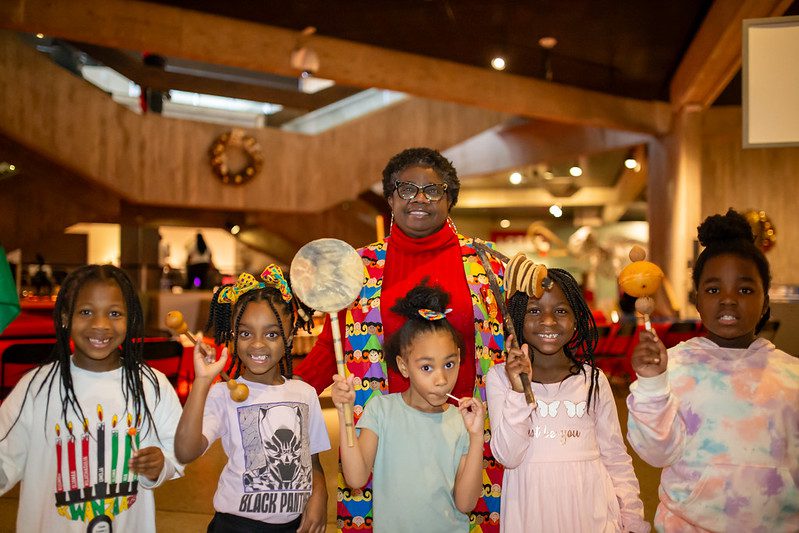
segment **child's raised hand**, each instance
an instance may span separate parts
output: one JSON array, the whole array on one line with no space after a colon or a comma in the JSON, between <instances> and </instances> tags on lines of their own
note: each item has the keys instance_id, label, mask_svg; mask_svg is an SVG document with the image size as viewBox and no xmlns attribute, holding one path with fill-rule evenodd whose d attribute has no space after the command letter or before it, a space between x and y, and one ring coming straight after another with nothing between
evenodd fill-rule
<instances>
[{"instance_id":1,"label":"child's raised hand","mask_svg":"<svg viewBox=\"0 0 799 533\"><path fill-rule=\"evenodd\" d=\"M199 378L212 380L223 370L228 359L228 353L227 346L223 348L219 359L215 360L215 349L202 341L202 336L198 336L198 341L194 348L194 360L195 380Z\"/></svg>"},{"instance_id":2,"label":"child's raised hand","mask_svg":"<svg viewBox=\"0 0 799 533\"><path fill-rule=\"evenodd\" d=\"M666 371L668 360L667 351L665 347L658 337L652 332L646 331L642 331L639 336L639 342L632 352L631 360L632 366L637 375L643 377L653 377L661 374Z\"/></svg>"},{"instance_id":3,"label":"child's raised hand","mask_svg":"<svg viewBox=\"0 0 799 533\"><path fill-rule=\"evenodd\" d=\"M532 375L532 367L529 355L529 347L526 343L519 348L510 348L506 359L505 370L514 391L523 394L524 390L519 374L526 373L530 378ZM509 335L505 345L510 346L514 335Z\"/></svg>"},{"instance_id":4,"label":"child's raised hand","mask_svg":"<svg viewBox=\"0 0 799 533\"><path fill-rule=\"evenodd\" d=\"M337 374L333 376L333 383L331 389L331 395L334 405L339 411L343 411L344 404L354 404L355 398L355 393L353 383L355 375L344 377Z\"/></svg>"},{"instance_id":5,"label":"child's raised hand","mask_svg":"<svg viewBox=\"0 0 799 533\"><path fill-rule=\"evenodd\" d=\"M133 454L129 462L129 467L132 471L153 481L158 480L165 461L163 453L161 449L155 446L151 446L140 449Z\"/></svg>"},{"instance_id":6,"label":"child's raised hand","mask_svg":"<svg viewBox=\"0 0 799 533\"><path fill-rule=\"evenodd\" d=\"M484 432L485 416L485 409L483 402L473 397L468 397L460 400L458 408L463 418L465 426L470 435L478 435L482 436Z\"/></svg>"}]
</instances>

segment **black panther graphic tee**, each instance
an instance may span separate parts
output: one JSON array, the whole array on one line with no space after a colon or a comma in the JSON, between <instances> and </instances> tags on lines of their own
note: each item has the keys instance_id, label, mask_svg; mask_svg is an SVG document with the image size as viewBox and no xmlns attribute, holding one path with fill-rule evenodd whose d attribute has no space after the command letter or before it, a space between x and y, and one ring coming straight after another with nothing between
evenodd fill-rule
<instances>
[{"instance_id":1,"label":"black panther graphic tee","mask_svg":"<svg viewBox=\"0 0 799 533\"><path fill-rule=\"evenodd\" d=\"M203 433L210 444L219 437L229 460L221 473L214 499L215 510L269 523L284 523L292 521L302 514L312 490L312 474L311 455L330 449L330 443L316 392L310 385L296 380L286 380L280 385L267 385L239 379L249 387L250 393L245 402L233 402L225 383L214 384L206 402L203 423Z\"/></svg>"}]
</instances>

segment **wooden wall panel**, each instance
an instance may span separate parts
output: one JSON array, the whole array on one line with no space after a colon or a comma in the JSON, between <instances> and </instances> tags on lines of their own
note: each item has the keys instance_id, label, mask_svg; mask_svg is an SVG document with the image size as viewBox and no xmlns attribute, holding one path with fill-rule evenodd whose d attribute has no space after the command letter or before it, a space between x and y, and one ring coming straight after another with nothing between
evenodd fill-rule
<instances>
[{"instance_id":1,"label":"wooden wall panel","mask_svg":"<svg viewBox=\"0 0 799 533\"><path fill-rule=\"evenodd\" d=\"M57 162L115 190L132 202L169 206L227 207L233 210L261 210L317 212L353 198L380 179L380 173L388 158L405 146L428 145L445 149L502 122L507 116L497 112L420 99L408 99L313 137L274 129L249 130L261 145L267 161L260 175L242 187L225 186L212 176L206 150L218 135L230 129L222 126L167 118L154 114L138 115L117 104L99 90L62 69L32 49L21 44L13 33L0 31L0 69L16 74L0 79L0 130L25 145L42 151Z\"/></svg>"},{"instance_id":2,"label":"wooden wall panel","mask_svg":"<svg viewBox=\"0 0 799 533\"><path fill-rule=\"evenodd\" d=\"M777 230L777 245L766 255L771 265L774 284L799 284L799 271L796 267L795 253L799 248L799 218L797 207L799 196L799 148L778 148L742 149L742 136L741 107L727 107L723 108L712 108L706 112L703 129L702 164L702 218L712 214L725 212L730 206L740 211L751 209L764 210Z\"/></svg>"},{"instance_id":3,"label":"wooden wall panel","mask_svg":"<svg viewBox=\"0 0 799 533\"><path fill-rule=\"evenodd\" d=\"M0 180L0 242L8 251L20 247L26 249L51 236L62 236L64 229L69 225L80 222L115 222L120 215L120 201L117 195L105 188L86 181L83 177L64 168L0 134L0 161L9 161L17 166L18 174Z\"/></svg>"}]
</instances>

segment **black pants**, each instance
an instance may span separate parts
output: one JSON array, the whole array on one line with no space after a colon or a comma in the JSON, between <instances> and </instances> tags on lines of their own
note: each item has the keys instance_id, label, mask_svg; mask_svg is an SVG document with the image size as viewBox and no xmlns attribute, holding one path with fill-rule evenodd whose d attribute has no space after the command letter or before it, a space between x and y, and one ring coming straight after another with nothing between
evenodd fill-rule
<instances>
[{"instance_id":1,"label":"black pants","mask_svg":"<svg viewBox=\"0 0 799 533\"><path fill-rule=\"evenodd\" d=\"M207 533L239 533L243 532L252 533L296 533L301 521L301 516L293 521L283 524L271 524L231 514L216 512L207 529Z\"/></svg>"}]
</instances>

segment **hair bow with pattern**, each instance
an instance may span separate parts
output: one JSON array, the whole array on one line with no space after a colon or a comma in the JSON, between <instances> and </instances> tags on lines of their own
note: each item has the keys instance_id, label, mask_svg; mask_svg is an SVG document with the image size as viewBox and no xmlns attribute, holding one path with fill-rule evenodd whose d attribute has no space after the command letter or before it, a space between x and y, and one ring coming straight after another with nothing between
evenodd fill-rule
<instances>
[{"instance_id":1,"label":"hair bow with pattern","mask_svg":"<svg viewBox=\"0 0 799 533\"><path fill-rule=\"evenodd\" d=\"M279 290L284 301L288 302L292 299L291 291L280 267L271 263L266 268L261 275L262 281L258 281L255 277L248 273L244 273L240 274L235 284L223 288L220 292L218 299L219 303L226 303L235 304L239 297L252 290L262 289L268 286L273 287Z\"/></svg>"},{"instance_id":2,"label":"hair bow with pattern","mask_svg":"<svg viewBox=\"0 0 799 533\"><path fill-rule=\"evenodd\" d=\"M219 295L218 300L221 303L227 303L234 304L242 294L254 289L265 288L265 283L257 281L255 277L248 273L242 273L239 276L235 284L229 286L223 287Z\"/></svg>"},{"instance_id":3,"label":"hair bow with pattern","mask_svg":"<svg viewBox=\"0 0 799 533\"><path fill-rule=\"evenodd\" d=\"M261 278L269 285L277 288L280 292L284 301L289 302L292 298L291 290L287 281L280 267L274 264L269 264L264 270L261 275Z\"/></svg>"},{"instance_id":4,"label":"hair bow with pattern","mask_svg":"<svg viewBox=\"0 0 799 533\"><path fill-rule=\"evenodd\" d=\"M452 310L451 308L447 308L444 312L440 312L428 309L419 309L418 314L427 320L432 321L439 320L445 318L446 314L450 313Z\"/></svg>"}]
</instances>

